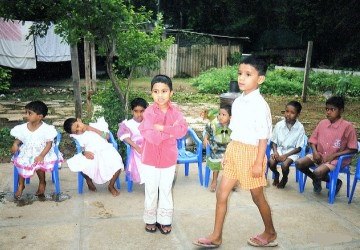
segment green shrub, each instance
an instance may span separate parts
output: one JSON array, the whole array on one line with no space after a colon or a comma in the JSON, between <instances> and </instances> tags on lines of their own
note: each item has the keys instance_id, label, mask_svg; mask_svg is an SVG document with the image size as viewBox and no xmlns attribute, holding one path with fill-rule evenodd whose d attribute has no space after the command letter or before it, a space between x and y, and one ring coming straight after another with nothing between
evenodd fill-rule
<instances>
[{"instance_id":1,"label":"green shrub","mask_svg":"<svg viewBox=\"0 0 360 250\"><path fill-rule=\"evenodd\" d=\"M0 157L3 158L9 158L9 160L11 155L10 150L11 146L14 140L14 137L10 136L10 129L5 127L0 129L0 142L1 140L0 147ZM2 159L0 159L1 160L0 162L4 160Z\"/></svg>"},{"instance_id":2,"label":"green shrub","mask_svg":"<svg viewBox=\"0 0 360 250\"><path fill-rule=\"evenodd\" d=\"M237 66L227 66L220 68L213 68L203 72L196 78L193 79L192 84L195 86L197 86L200 93L208 93L217 94L227 92L229 89L229 81L237 79Z\"/></svg>"},{"instance_id":3,"label":"green shrub","mask_svg":"<svg viewBox=\"0 0 360 250\"><path fill-rule=\"evenodd\" d=\"M308 92L310 95L315 94L322 94L327 91L331 91L334 95L338 95L352 97L360 97L360 76L354 76L350 74L331 74L311 71L309 78ZM265 82L261 85L261 92L265 94L269 94L282 96L287 95L301 95L302 93L304 72L300 71L280 69L276 69L267 71ZM200 74L199 77L193 79L192 83L195 87L196 85L200 93L210 93L217 94L226 92L228 89L228 84L231 79L236 79L237 75L237 66L228 67L217 69L211 69Z\"/></svg>"},{"instance_id":4,"label":"green shrub","mask_svg":"<svg viewBox=\"0 0 360 250\"><path fill-rule=\"evenodd\" d=\"M0 67L0 93L3 93L10 89L11 72L10 70Z\"/></svg>"},{"instance_id":5,"label":"green shrub","mask_svg":"<svg viewBox=\"0 0 360 250\"><path fill-rule=\"evenodd\" d=\"M99 90L92 96L93 104L103 107L99 110L95 110L94 117L99 117L103 116L109 125L109 129L114 133L118 130L118 123L125 119L125 107L120 101L112 85L108 82L99 88ZM148 101L149 95L142 91L136 90L132 90L134 91L130 91L129 98L129 102L136 97L141 97ZM131 112L131 109L129 105L129 112ZM131 114L127 117L130 118Z\"/></svg>"}]
</instances>

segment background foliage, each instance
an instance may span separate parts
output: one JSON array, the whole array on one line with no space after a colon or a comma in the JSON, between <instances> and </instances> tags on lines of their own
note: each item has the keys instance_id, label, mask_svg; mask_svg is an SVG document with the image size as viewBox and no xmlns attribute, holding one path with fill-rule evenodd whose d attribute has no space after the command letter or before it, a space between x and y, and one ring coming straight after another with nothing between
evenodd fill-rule
<instances>
[{"instance_id":1,"label":"background foliage","mask_svg":"<svg viewBox=\"0 0 360 250\"><path fill-rule=\"evenodd\" d=\"M0 93L4 93L5 91L9 90L10 86L11 75L11 71L2 67L0 67Z\"/></svg>"},{"instance_id":2,"label":"background foliage","mask_svg":"<svg viewBox=\"0 0 360 250\"><path fill-rule=\"evenodd\" d=\"M349 74L334 74L322 73L311 71L310 74L310 80L308 92L310 94L322 94L327 91L329 91L333 94L352 97L360 97L360 76L356 76ZM302 94L303 76L303 72L294 70L274 69L272 70L268 70L265 81L261 87L261 92L264 94L281 95L296 95L300 96ZM218 69L214 68L201 73L198 77L193 79L193 85L198 88L199 92L206 93L223 93L228 91L230 80L237 80L237 66L229 66Z\"/></svg>"}]
</instances>

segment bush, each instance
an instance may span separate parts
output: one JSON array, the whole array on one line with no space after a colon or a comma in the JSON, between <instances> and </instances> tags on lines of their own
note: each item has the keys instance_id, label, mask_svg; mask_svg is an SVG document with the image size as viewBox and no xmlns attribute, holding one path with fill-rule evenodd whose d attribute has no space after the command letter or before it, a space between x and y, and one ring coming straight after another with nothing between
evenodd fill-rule
<instances>
[{"instance_id":1,"label":"bush","mask_svg":"<svg viewBox=\"0 0 360 250\"><path fill-rule=\"evenodd\" d=\"M311 71L309 78L308 92L310 95L315 94L322 94L327 91L329 91L335 95L338 95L352 97L360 97L360 76L354 76L350 74L331 74ZM261 92L264 94L269 94L281 96L288 95L302 95L303 79L304 72L300 71L280 69L275 69L273 70L268 70L265 81L261 87ZM198 77L193 79L193 85L198 87L199 92L217 94L227 92L228 88L229 79L237 79L237 66L228 67L217 69L211 69L201 73Z\"/></svg>"},{"instance_id":2,"label":"bush","mask_svg":"<svg viewBox=\"0 0 360 250\"><path fill-rule=\"evenodd\" d=\"M217 94L227 92L229 89L229 81L237 79L237 66L226 66L221 68L213 68L203 72L196 78L192 82L193 85L198 87L199 93L208 93Z\"/></svg>"},{"instance_id":3,"label":"bush","mask_svg":"<svg viewBox=\"0 0 360 250\"><path fill-rule=\"evenodd\" d=\"M96 110L93 117L99 117L103 116L109 125L109 129L115 134L118 129L118 123L125 119L125 107L120 101L113 87L110 83L105 83L102 89L100 89L92 96L93 104L101 106L101 110ZM132 90L134 91L130 91L129 97L129 101L136 97L143 97L146 101L150 97L144 92L136 90ZM130 113L128 117L132 117Z\"/></svg>"},{"instance_id":4,"label":"bush","mask_svg":"<svg viewBox=\"0 0 360 250\"><path fill-rule=\"evenodd\" d=\"M10 129L8 128L1 128L0 131L0 142L1 140L0 147L0 155L1 157L0 162L8 161L9 160L11 155L10 150L12 144L14 140L14 137L10 136Z\"/></svg>"},{"instance_id":5,"label":"bush","mask_svg":"<svg viewBox=\"0 0 360 250\"><path fill-rule=\"evenodd\" d=\"M10 85L11 75L11 71L2 67L0 67L0 93L3 93L10 89Z\"/></svg>"}]
</instances>

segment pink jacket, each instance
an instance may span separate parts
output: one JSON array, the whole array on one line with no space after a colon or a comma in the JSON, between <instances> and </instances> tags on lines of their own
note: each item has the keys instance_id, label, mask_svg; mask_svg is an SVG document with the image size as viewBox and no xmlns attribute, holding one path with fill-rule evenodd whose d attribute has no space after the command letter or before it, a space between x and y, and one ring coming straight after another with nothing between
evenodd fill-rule
<instances>
[{"instance_id":1,"label":"pink jacket","mask_svg":"<svg viewBox=\"0 0 360 250\"><path fill-rule=\"evenodd\" d=\"M178 155L176 139L183 137L187 132L187 123L179 109L170 102L166 114L161 111L156 103L149 106L145 111L143 116L143 120L139 127L140 133L144 138L144 142L142 148L142 163L153 166L157 168L164 168L172 166L176 164ZM154 129L154 124L160 124L164 126L164 131L161 132Z\"/></svg>"}]
</instances>

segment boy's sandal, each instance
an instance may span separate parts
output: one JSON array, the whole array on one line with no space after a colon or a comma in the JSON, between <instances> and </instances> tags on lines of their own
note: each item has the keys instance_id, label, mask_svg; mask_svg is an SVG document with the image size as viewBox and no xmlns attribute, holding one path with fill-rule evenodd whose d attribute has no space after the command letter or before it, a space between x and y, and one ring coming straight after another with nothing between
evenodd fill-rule
<instances>
[{"instance_id":1,"label":"boy's sandal","mask_svg":"<svg viewBox=\"0 0 360 250\"><path fill-rule=\"evenodd\" d=\"M167 225L163 225L158 223L156 225L160 232L165 235L171 233L171 224ZM170 229L166 229L166 227L170 227Z\"/></svg>"},{"instance_id":2,"label":"boy's sandal","mask_svg":"<svg viewBox=\"0 0 360 250\"><path fill-rule=\"evenodd\" d=\"M157 225L155 223L153 224L146 224L145 227L146 232L153 233L155 233L157 229Z\"/></svg>"}]
</instances>

